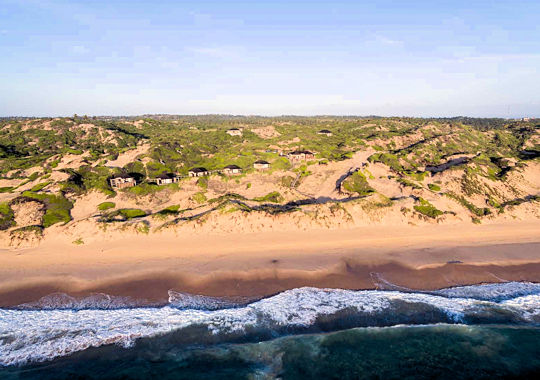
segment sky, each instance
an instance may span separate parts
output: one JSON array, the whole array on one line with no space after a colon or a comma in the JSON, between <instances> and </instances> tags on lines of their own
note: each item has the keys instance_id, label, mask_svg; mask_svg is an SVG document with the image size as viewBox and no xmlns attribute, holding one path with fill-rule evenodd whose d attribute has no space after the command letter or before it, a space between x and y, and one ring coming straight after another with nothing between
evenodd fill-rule
<instances>
[{"instance_id":1,"label":"sky","mask_svg":"<svg viewBox=\"0 0 540 380\"><path fill-rule=\"evenodd\" d=\"M161 113L176 114L336 115L524 117L540 117L540 1L474 1L378 1L258 0L244 1L31 0L0 0L0 116L136 115Z\"/></svg>"}]
</instances>

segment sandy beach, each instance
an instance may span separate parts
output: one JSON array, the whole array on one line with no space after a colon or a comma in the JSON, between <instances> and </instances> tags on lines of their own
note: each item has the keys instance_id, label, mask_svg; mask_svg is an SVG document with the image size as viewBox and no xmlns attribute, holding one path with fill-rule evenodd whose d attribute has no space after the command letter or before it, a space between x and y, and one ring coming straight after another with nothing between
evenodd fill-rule
<instances>
[{"instance_id":1,"label":"sandy beach","mask_svg":"<svg viewBox=\"0 0 540 380\"><path fill-rule=\"evenodd\" d=\"M60 238L50 238L34 249L0 250L0 307L12 306L36 300L51 293L62 292L77 296L98 293L131 297L152 302L166 302L168 290L215 296L267 296L287 289L304 286L356 289L431 289L487 282L520 281L540 281L540 220L475 225L387 226L362 227L334 230L313 230L301 232L278 232L178 235L171 233L144 235L117 234L114 239L106 239L79 246Z\"/></svg>"}]
</instances>

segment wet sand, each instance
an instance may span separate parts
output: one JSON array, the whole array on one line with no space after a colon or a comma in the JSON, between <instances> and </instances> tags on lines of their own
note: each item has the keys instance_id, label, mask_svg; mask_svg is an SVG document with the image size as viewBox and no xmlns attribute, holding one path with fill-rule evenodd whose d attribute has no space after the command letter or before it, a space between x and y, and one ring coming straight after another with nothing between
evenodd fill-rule
<instances>
[{"instance_id":1,"label":"wet sand","mask_svg":"<svg viewBox=\"0 0 540 380\"><path fill-rule=\"evenodd\" d=\"M522 224L473 226L439 226L400 228L372 228L312 231L290 234L276 233L178 236L174 235L126 236L82 246L52 240L43 242L39 247L25 250L0 250L0 308L34 301L51 293L60 292L76 296L100 293L143 299L150 303L167 302L168 290L213 296L268 296L287 289L304 286L355 289L435 289L461 285L510 281L540 281L540 223L528 222Z\"/></svg>"}]
</instances>

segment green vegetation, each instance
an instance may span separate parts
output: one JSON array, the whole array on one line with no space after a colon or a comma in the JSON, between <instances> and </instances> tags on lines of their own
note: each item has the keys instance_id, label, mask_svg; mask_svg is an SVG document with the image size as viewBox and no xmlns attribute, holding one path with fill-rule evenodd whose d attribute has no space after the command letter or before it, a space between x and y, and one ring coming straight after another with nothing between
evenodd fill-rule
<instances>
[{"instance_id":1,"label":"green vegetation","mask_svg":"<svg viewBox=\"0 0 540 380\"><path fill-rule=\"evenodd\" d=\"M455 200L466 208L477 217L481 217L486 216L491 214L491 211L487 208L480 208L471 203L462 196L457 195L453 193L446 193L444 194L450 198Z\"/></svg>"},{"instance_id":2,"label":"green vegetation","mask_svg":"<svg viewBox=\"0 0 540 380\"><path fill-rule=\"evenodd\" d=\"M355 193L359 196L367 196L375 191L369 184L364 174L360 171L356 171L345 180L342 185L344 189L351 193Z\"/></svg>"},{"instance_id":3,"label":"green vegetation","mask_svg":"<svg viewBox=\"0 0 540 380\"><path fill-rule=\"evenodd\" d=\"M98 208L99 211L105 211L116 207L116 204L113 202L103 202L99 204L97 208Z\"/></svg>"},{"instance_id":4,"label":"green vegetation","mask_svg":"<svg viewBox=\"0 0 540 380\"><path fill-rule=\"evenodd\" d=\"M421 213L421 214L431 218L436 219L438 216L443 215L443 212L439 210L432 204L428 201L422 198L417 199L419 200L420 205L416 205L413 207L417 212Z\"/></svg>"},{"instance_id":5,"label":"green vegetation","mask_svg":"<svg viewBox=\"0 0 540 380\"><path fill-rule=\"evenodd\" d=\"M6 230L15 225L14 216L14 215L13 211L8 203L0 203L0 230Z\"/></svg>"},{"instance_id":6,"label":"green vegetation","mask_svg":"<svg viewBox=\"0 0 540 380\"><path fill-rule=\"evenodd\" d=\"M117 212L128 220L130 219L144 217L147 215L145 211L138 209L133 209L119 209Z\"/></svg>"},{"instance_id":7,"label":"green vegetation","mask_svg":"<svg viewBox=\"0 0 540 380\"><path fill-rule=\"evenodd\" d=\"M177 215L179 212L180 206L178 205L171 205L173 206L166 207L166 208L159 211L158 214L163 215Z\"/></svg>"},{"instance_id":8,"label":"green vegetation","mask_svg":"<svg viewBox=\"0 0 540 380\"><path fill-rule=\"evenodd\" d=\"M37 201L45 205L46 210L42 222L42 226L46 228L58 223L68 223L71 219L70 211L73 207L73 203L67 199L61 194L57 195L51 194L40 194L29 191L22 192L22 202L26 199Z\"/></svg>"},{"instance_id":9,"label":"green vegetation","mask_svg":"<svg viewBox=\"0 0 540 380\"><path fill-rule=\"evenodd\" d=\"M243 175L235 177L219 176L196 178L200 191L191 197L194 202L215 207L226 205L227 210L258 211L276 213L293 211L297 206L278 205L286 200L278 191L280 186L289 188L294 184L303 189L302 180L314 172L319 180L328 175L318 164L331 166L333 161L343 160L371 145L376 152L368 158L368 162L385 164L393 173L387 178L417 190L428 188L433 192L440 192L442 187L456 190L456 183L447 183L446 178L458 178L456 194L447 194L468 209L475 218L486 216L493 210L503 212L505 208L534 200L533 195L523 194L519 186L513 187L514 173L540 157L537 124L510 120L458 118L437 119L321 116L317 117L252 117L215 115L199 116L172 116L158 115L150 117L84 118L0 119L0 177L6 180L22 180L21 185L38 183L29 191L15 196L30 198L45 204L44 227L69 222L72 204L68 199L76 199L87 192L98 191L111 198L118 195L109 185L109 179L123 174L136 178L137 186L118 191L122 197L134 198L159 194L164 199L180 189L180 184L161 186L148 183L162 173L176 173L185 177L189 168L202 167L214 171L233 164L243 168ZM362 197L376 192L369 184L378 180L366 169L347 177L342 185L347 192ZM265 178L269 194L249 200L239 194L226 194L207 200L206 194L224 194L228 188L249 189L256 179L243 180L254 173ZM114 202L104 202L97 206L104 221L126 220L132 217L116 210ZM313 151L318 159L293 166L282 154L296 149ZM434 172L441 169L453 171L440 182L423 185L428 173L424 168ZM436 218L440 211L421 201L414 209L424 216ZM143 147L139 155L117 167L111 162L137 147ZM252 167L256 160L270 161L270 170L258 172ZM176 215L182 212L177 205L160 210L156 215ZM234 127L243 129L242 137L231 137L224 132ZM476 207L470 200L483 198L489 207ZM0 193L15 193L21 186L0 188ZM367 209L375 207L372 199L357 202ZM271 128L275 133L258 135L258 128ZM332 130L332 136L321 136L317 132L322 129ZM1 213L0 220L7 226L8 213ZM50 194L51 189L60 189L60 194ZM249 207L246 201L261 202ZM74 155L78 157L70 167L70 160ZM55 181L51 178L65 178L68 174L67 180ZM439 164L454 163L445 169ZM508 202L508 193L517 198ZM383 174L370 167L379 178ZM289 198L289 191L281 192Z\"/></svg>"},{"instance_id":10,"label":"green vegetation","mask_svg":"<svg viewBox=\"0 0 540 380\"><path fill-rule=\"evenodd\" d=\"M379 162L384 164L388 166L393 170L396 172L401 172L403 171L403 167L399 161L399 159L395 154L387 153L376 153L372 155L368 158L369 163L370 162Z\"/></svg>"},{"instance_id":11,"label":"green vegetation","mask_svg":"<svg viewBox=\"0 0 540 380\"><path fill-rule=\"evenodd\" d=\"M202 204L206 202L207 200L207 198L204 192L197 192L192 196L192 200L200 204Z\"/></svg>"},{"instance_id":12,"label":"green vegetation","mask_svg":"<svg viewBox=\"0 0 540 380\"><path fill-rule=\"evenodd\" d=\"M264 196L258 197L256 197L252 200L259 202L264 202L279 203L283 201L283 198L279 192L275 191L270 193L269 193Z\"/></svg>"},{"instance_id":13,"label":"green vegetation","mask_svg":"<svg viewBox=\"0 0 540 380\"><path fill-rule=\"evenodd\" d=\"M397 181L398 182L407 187L411 187L414 189L422 189L422 186L421 186L416 183L409 180L405 178L398 178Z\"/></svg>"},{"instance_id":14,"label":"green vegetation","mask_svg":"<svg viewBox=\"0 0 540 380\"><path fill-rule=\"evenodd\" d=\"M76 245L83 245L84 243L84 242L82 238L77 238L79 239L74 240L72 243Z\"/></svg>"},{"instance_id":15,"label":"green vegetation","mask_svg":"<svg viewBox=\"0 0 540 380\"><path fill-rule=\"evenodd\" d=\"M38 192L40 191L51 183L52 182L42 182L44 183L40 183L32 187L30 191L34 192Z\"/></svg>"}]
</instances>

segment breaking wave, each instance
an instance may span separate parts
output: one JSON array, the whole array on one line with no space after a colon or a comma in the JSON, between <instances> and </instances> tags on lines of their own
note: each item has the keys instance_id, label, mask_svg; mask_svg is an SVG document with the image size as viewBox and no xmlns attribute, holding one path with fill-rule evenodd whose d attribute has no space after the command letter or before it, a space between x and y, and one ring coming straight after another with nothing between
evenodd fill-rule
<instances>
[{"instance_id":1,"label":"breaking wave","mask_svg":"<svg viewBox=\"0 0 540 380\"><path fill-rule=\"evenodd\" d=\"M134 300L101 295L77 300L64 295L52 295L35 303L23 305L14 309L0 309L0 365L19 365L50 360L94 347L117 344L127 348L146 338L170 336L183 343L194 344L245 339L251 335L266 339L286 334L327 331L356 327L451 323L465 324L480 323L540 324L540 284L509 282L507 283L458 287L431 292L409 292L373 290L357 291L336 289L300 288L289 290L271 297L254 301L246 298L214 298L169 291L169 304L158 307L139 307Z\"/></svg>"}]
</instances>

